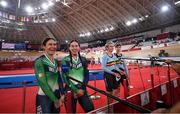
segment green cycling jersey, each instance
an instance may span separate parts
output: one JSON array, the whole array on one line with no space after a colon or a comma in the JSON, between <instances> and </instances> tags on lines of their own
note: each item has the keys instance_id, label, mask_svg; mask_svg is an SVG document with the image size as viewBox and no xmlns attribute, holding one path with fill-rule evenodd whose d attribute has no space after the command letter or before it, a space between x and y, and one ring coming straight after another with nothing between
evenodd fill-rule
<instances>
[{"instance_id":1,"label":"green cycling jersey","mask_svg":"<svg viewBox=\"0 0 180 114\"><path fill-rule=\"evenodd\" d=\"M45 54L41 56L35 60L34 69L35 71L35 75L37 79L39 87L38 94L41 95L46 95L53 101L55 101L59 99L55 96L54 92L55 90L59 90L60 88L60 92L63 93L62 90L62 79L60 83L59 81L59 77L61 80L60 74L58 68L58 61L54 59L53 62L48 58L46 54Z\"/></svg>"},{"instance_id":2,"label":"green cycling jersey","mask_svg":"<svg viewBox=\"0 0 180 114\"><path fill-rule=\"evenodd\" d=\"M72 57L72 62L70 56L67 56L62 59L62 68L63 76L67 86L70 88L76 93L78 92L78 89L76 85L82 85L81 89L86 90L86 86L89 80L89 70L87 68L87 62L85 58L83 57L81 57L81 60L78 56L77 60L74 60ZM79 83L68 78L71 77L83 83L84 84L79 84Z\"/></svg>"}]
</instances>

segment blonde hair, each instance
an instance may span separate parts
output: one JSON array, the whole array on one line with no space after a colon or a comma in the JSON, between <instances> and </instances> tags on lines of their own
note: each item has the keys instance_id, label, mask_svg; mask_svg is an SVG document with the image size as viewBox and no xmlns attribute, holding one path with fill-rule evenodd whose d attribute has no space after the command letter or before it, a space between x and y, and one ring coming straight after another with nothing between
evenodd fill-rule
<instances>
[{"instance_id":1,"label":"blonde hair","mask_svg":"<svg viewBox=\"0 0 180 114\"><path fill-rule=\"evenodd\" d=\"M105 50L107 50L108 46L111 44L115 45L114 44L112 41L110 41L106 43L105 46Z\"/></svg>"}]
</instances>

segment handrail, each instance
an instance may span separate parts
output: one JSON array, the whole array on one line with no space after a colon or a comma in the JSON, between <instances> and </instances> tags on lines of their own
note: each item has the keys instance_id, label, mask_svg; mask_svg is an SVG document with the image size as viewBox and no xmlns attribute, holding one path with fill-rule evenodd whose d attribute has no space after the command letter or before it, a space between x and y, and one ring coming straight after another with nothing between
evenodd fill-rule
<instances>
[{"instance_id":1,"label":"handrail","mask_svg":"<svg viewBox=\"0 0 180 114\"><path fill-rule=\"evenodd\" d=\"M151 110L147 109L135 104L129 102L125 100L123 100L108 93L102 90L101 90L89 85L86 85L87 87L92 89L98 92L111 98L117 101L118 101L123 104L132 108L133 109L134 109L142 113L148 113L153 112ZM71 77L68 77L71 79L81 84L83 84L83 83Z\"/></svg>"}]
</instances>

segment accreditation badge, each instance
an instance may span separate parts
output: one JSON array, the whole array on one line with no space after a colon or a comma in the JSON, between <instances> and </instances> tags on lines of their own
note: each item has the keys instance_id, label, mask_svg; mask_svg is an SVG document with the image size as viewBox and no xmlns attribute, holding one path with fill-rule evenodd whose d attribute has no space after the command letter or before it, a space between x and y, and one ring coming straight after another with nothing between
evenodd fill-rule
<instances>
[{"instance_id":1,"label":"accreditation badge","mask_svg":"<svg viewBox=\"0 0 180 114\"><path fill-rule=\"evenodd\" d=\"M43 73L39 73L38 77L39 75L39 78L41 78L45 75Z\"/></svg>"}]
</instances>

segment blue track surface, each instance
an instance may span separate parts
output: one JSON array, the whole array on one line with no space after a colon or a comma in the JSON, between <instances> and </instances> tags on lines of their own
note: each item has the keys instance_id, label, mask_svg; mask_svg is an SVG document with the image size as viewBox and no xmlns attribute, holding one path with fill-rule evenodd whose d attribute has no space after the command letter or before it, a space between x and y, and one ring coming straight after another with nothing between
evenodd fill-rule
<instances>
[{"instance_id":1,"label":"blue track surface","mask_svg":"<svg viewBox=\"0 0 180 114\"><path fill-rule=\"evenodd\" d=\"M37 85L37 81L35 75L36 74L22 74L24 75L20 74L22 75L1 75L0 78L0 88L12 88L21 87L26 85L27 86L32 86ZM90 71L90 72L89 76L90 80L94 80L95 75L97 80L102 80L103 78L103 72L100 70L96 70L98 71Z\"/></svg>"}]
</instances>

